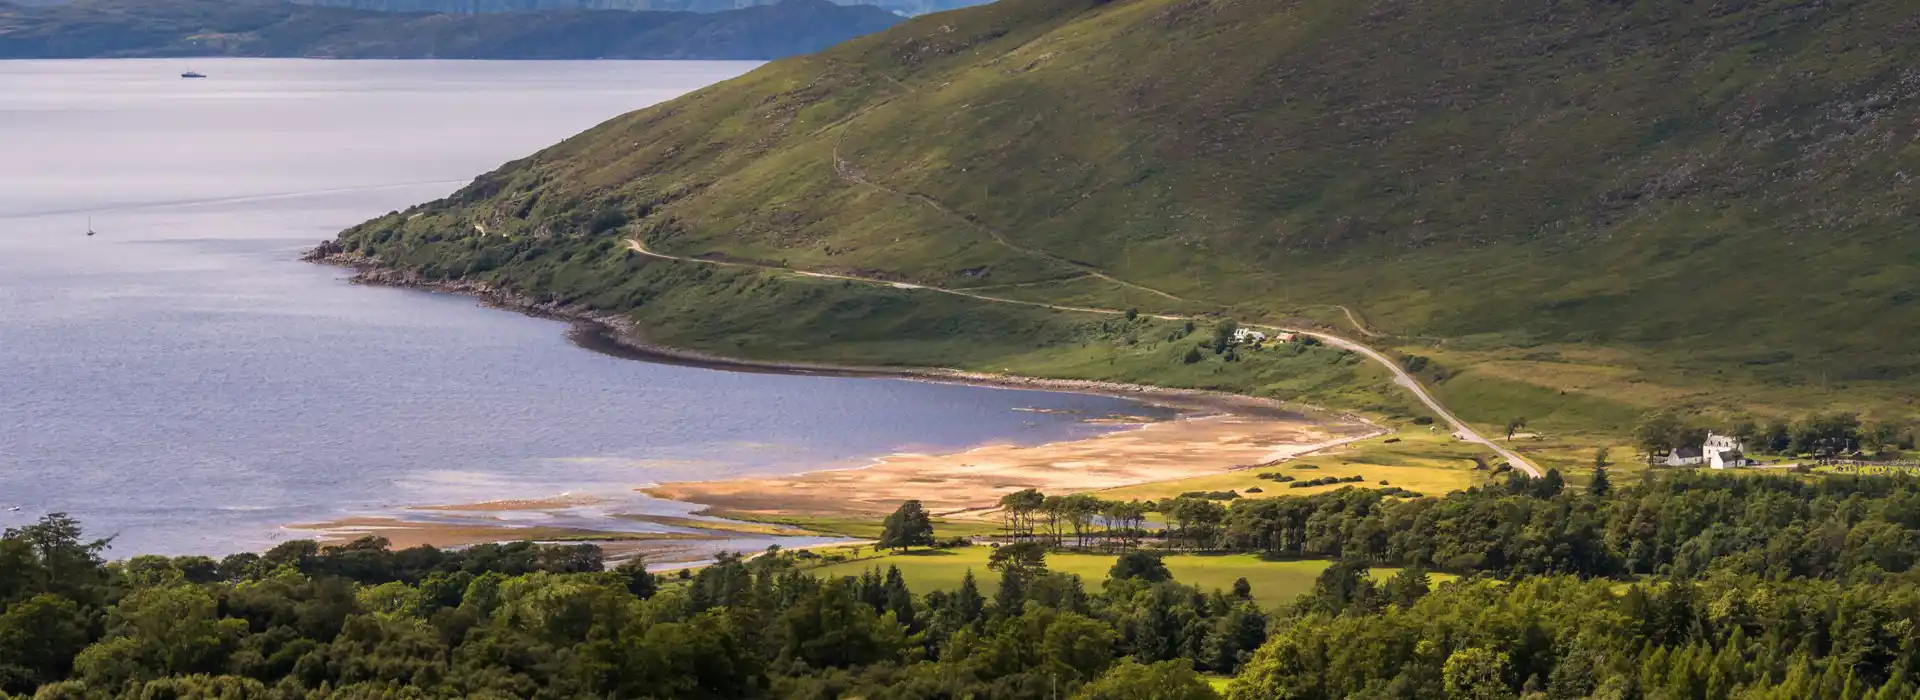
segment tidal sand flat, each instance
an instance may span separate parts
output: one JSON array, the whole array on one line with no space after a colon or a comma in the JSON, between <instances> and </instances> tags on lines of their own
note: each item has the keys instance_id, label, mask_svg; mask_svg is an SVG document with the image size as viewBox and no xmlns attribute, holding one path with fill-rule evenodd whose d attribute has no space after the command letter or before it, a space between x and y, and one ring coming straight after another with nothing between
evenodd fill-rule
<instances>
[{"instance_id":1,"label":"tidal sand flat","mask_svg":"<svg viewBox=\"0 0 1920 700\"><path fill-rule=\"evenodd\" d=\"M1281 416L1221 414L1161 421L1095 437L1030 446L999 444L948 454L901 453L885 456L864 467L787 476L719 481L666 483L646 490L652 496L706 505L713 513L752 517L781 516L882 517L907 499L921 500L935 515L962 516L991 509L1003 494L1029 488L1056 495L1199 476L1276 462L1293 456L1377 434L1375 427L1361 423Z\"/></svg>"}]
</instances>

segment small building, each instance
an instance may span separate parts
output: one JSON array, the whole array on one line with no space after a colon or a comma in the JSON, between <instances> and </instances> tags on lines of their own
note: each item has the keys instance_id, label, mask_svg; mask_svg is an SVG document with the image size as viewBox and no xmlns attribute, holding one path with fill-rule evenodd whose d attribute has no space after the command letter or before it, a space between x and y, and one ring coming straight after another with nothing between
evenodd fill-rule
<instances>
[{"instance_id":1,"label":"small building","mask_svg":"<svg viewBox=\"0 0 1920 700\"><path fill-rule=\"evenodd\" d=\"M1700 465L1705 461L1702 449L1698 447L1682 446L1671 451L1664 463L1666 466L1675 467Z\"/></svg>"},{"instance_id":2,"label":"small building","mask_svg":"<svg viewBox=\"0 0 1920 700\"><path fill-rule=\"evenodd\" d=\"M1745 445L1738 439L1732 436L1715 434L1710 432L1702 447L1703 457L1707 465L1714 469L1723 469L1747 466L1753 462L1744 458Z\"/></svg>"},{"instance_id":3,"label":"small building","mask_svg":"<svg viewBox=\"0 0 1920 700\"><path fill-rule=\"evenodd\" d=\"M1754 463L1744 457L1744 444L1735 437L1709 433L1703 444L1697 447L1691 446L1684 446L1674 449L1663 463L1671 467L1704 465L1714 469L1724 469L1748 466Z\"/></svg>"},{"instance_id":4,"label":"small building","mask_svg":"<svg viewBox=\"0 0 1920 700\"><path fill-rule=\"evenodd\" d=\"M1735 437L1709 432L1702 449L1708 451L1728 451L1743 452L1746 446Z\"/></svg>"},{"instance_id":5,"label":"small building","mask_svg":"<svg viewBox=\"0 0 1920 700\"><path fill-rule=\"evenodd\" d=\"M1718 470L1741 467L1751 465L1752 461L1745 458L1741 450L1707 450L1706 455L1707 463L1710 468Z\"/></svg>"},{"instance_id":6,"label":"small building","mask_svg":"<svg viewBox=\"0 0 1920 700\"><path fill-rule=\"evenodd\" d=\"M1233 337L1233 341L1237 344L1258 344L1266 341L1268 337L1265 333L1243 327L1235 330Z\"/></svg>"}]
</instances>

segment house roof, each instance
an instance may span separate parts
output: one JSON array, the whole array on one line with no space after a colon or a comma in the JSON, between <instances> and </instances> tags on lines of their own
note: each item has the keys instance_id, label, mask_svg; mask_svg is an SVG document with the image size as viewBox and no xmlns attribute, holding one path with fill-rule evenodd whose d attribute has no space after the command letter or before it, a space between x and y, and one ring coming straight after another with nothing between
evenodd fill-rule
<instances>
[{"instance_id":1,"label":"house roof","mask_svg":"<svg viewBox=\"0 0 1920 700\"><path fill-rule=\"evenodd\" d=\"M1688 447L1680 447L1676 449L1671 453L1673 457L1686 458L1697 458L1703 456L1702 448L1686 446Z\"/></svg>"}]
</instances>

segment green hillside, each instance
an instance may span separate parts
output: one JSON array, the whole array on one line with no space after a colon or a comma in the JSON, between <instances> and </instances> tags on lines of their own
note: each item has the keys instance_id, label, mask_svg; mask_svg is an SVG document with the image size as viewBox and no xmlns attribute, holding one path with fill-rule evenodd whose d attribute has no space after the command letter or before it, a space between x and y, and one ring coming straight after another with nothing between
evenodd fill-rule
<instances>
[{"instance_id":1,"label":"green hillside","mask_svg":"<svg viewBox=\"0 0 1920 700\"><path fill-rule=\"evenodd\" d=\"M1617 430L1647 408L1672 405L1773 414L1826 406L1843 398L1870 412L1910 414L1920 362L1920 221L1913 210L1920 164L1920 50L1912 8L1899 0L1549 3L1508 0L1113 0L1010 0L924 18L622 117L479 179L453 197L346 231L343 246L429 277L471 277L563 302L630 311L659 340L741 355L1002 368L1066 375L1174 373L1187 339L1161 328L1120 338L1104 320L915 292L654 259L625 251L628 236L666 253L909 281L1035 300L1314 323L1430 360L1439 391L1471 420L1497 423L1524 409L1536 428ZM1280 383L1309 373L1296 359L1245 372L1208 356L1204 381L1338 401L1332 382L1378 383L1365 369L1307 390Z\"/></svg>"}]
</instances>

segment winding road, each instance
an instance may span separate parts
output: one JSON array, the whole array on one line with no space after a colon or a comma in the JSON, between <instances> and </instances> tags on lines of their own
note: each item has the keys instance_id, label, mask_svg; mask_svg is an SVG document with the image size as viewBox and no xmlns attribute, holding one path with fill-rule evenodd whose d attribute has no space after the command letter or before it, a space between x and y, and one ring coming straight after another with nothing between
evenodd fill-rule
<instances>
[{"instance_id":1,"label":"winding road","mask_svg":"<svg viewBox=\"0 0 1920 700\"><path fill-rule=\"evenodd\" d=\"M1536 478L1543 476L1538 467L1515 452L1476 432L1441 403L1412 375L1390 357L1370 347L1347 338L1319 331L1248 323L1247 328L1312 336L1331 346L1357 353L1379 363L1394 374L1396 384L1407 389L1423 404L1449 424L1456 438L1489 448L1514 467ZM650 250L639 239L624 239L628 250L638 254L662 260L764 271L805 277L833 279L898 289L926 291L992 302L1074 312L1108 315L1125 315L1124 310L1064 305L999 297L961 290L871 278L802 270L751 263L714 260L671 255ZM1152 318L1174 321L1204 321L1202 317L1165 314L1146 314Z\"/></svg>"}]
</instances>

